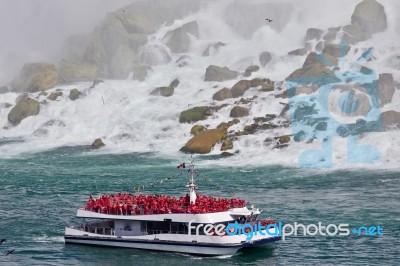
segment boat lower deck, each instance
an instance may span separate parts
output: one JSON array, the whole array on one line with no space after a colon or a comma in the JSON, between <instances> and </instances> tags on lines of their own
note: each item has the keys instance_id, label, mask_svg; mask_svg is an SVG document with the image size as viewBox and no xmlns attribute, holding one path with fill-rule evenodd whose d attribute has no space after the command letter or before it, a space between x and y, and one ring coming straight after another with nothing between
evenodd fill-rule
<instances>
[{"instance_id":1,"label":"boat lower deck","mask_svg":"<svg viewBox=\"0 0 400 266\"><path fill-rule=\"evenodd\" d=\"M236 254L238 250L242 248L257 246L263 246L274 242L280 240L280 237L272 237L260 239L252 241L242 241L238 243L227 243L215 242L179 241L165 240L156 238L150 239L143 239L123 237L107 237L85 236L79 236L65 235L65 242L68 243L90 245L116 247L142 249L164 251L184 253L209 256L230 255Z\"/></svg>"}]
</instances>

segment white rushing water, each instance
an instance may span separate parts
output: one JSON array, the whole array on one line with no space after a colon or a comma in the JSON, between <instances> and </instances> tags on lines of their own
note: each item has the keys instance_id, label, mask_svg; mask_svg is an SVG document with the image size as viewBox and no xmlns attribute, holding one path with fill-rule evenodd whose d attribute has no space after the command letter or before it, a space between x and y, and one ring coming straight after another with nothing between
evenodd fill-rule
<instances>
[{"instance_id":1,"label":"white rushing water","mask_svg":"<svg viewBox=\"0 0 400 266\"><path fill-rule=\"evenodd\" d=\"M230 87L242 78L223 82L204 82L205 69L210 65L226 66L242 73L249 64L259 64L258 55L262 52L267 51L273 54L272 62L250 77L264 77L276 81L283 80L292 72L303 64L305 56L294 57L287 55L288 51L303 47L306 30L312 27L324 29L349 24L354 7L359 1L354 0L324 1L315 0L282 2L277 0L268 2L276 4L269 14L261 13L244 19L249 27L257 28L253 33L243 32L241 23L228 23L234 21L234 14L226 14L227 6L233 1L223 1L207 5L200 11L174 23L160 28L155 34L149 37L150 43L162 45L162 38L166 32L192 20L197 20L200 31L200 38L192 41L187 67L178 68L175 62L182 54L171 54L173 60L167 64L155 66L144 82L134 81L129 77L125 80L106 80L90 90L91 83L81 83L57 86L48 92L62 89L64 95L41 106L40 114L23 120L18 126L14 127L8 123L7 116L11 108L0 108L0 141L11 140L23 140L0 145L0 157L5 158L18 156L64 146L90 145L94 139L101 137L106 144L104 148L93 153L155 152L163 156L188 157L178 151L191 137L190 130L193 124L179 124L179 116L182 111L195 106L209 105L213 104L212 95L223 87ZM273 131L259 131L253 135L242 136L234 144L234 152L239 150L239 155L208 163L224 165L256 165L279 164L297 167L299 155L305 150L318 149L321 145L319 141L310 144L300 143L293 143L284 149L273 149L263 143L267 137L293 133L289 127ZM394 55L400 55L399 39L400 35L400 2L395 0L379 1L384 5L388 20L388 29L353 47L346 60L349 66L361 53L355 49L373 47L376 60L365 64L380 73L385 72L392 73L396 81L400 81L400 62L393 61ZM369 167L386 168L397 168L400 163L400 131L366 133L359 142L376 147L383 156L378 164L358 165L348 164L346 160L347 140L339 137L333 139L333 162L335 168ZM251 115L241 119L240 123L231 127L230 130L240 130L244 126L252 123L254 117L280 113L283 107L280 103L288 100L277 99L273 96L274 92L259 92L251 88L245 93L244 98L257 95L257 99L249 105ZM219 123L231 120L229 113L233 103L241 98L224 100L230 105L221 109L206 120L197 122L214 129ZM168 85L174 78L178 78L180 83L172 97L151 96L150 92L156 87ZM202 57L202 53L208 44L220 41L226 43L214 56ZM392 103L381 109L400 111L400 94L397 89ZM0 94L0 103L16 103L17 93ZM68 93L75 87L86 94L76 101L69 100ZM277 26L272 26L263 20L259 28L259 20L261 16L274 18L277 22ZM37 93L30 97L37 97L40 102L47 98ZM210 154L219 154L219 143Z\"/></svg>"}]
</instances>

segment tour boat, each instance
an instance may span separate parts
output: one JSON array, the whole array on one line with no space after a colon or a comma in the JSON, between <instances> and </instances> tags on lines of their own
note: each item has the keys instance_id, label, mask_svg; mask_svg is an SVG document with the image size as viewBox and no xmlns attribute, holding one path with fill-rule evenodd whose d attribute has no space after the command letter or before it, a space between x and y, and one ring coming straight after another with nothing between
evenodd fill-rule
<instances>
[{"instance_id":1,"label":"tour boat","mask_svg":"<svg viewBox=\"0 0 400 266\"><path fill-rule=\"evenodd\" d=\"M132 248L185 253L208 256L234 255L239 249L266 245L281 239L276 223L272 220L259 220L258 218L262 211L253 206L247 207L244 200L233 198L217 198L209 196L196 195L197 186L194 179L195 172L193 160L188 169L190 179L186 186L190 190L187 195L179 198L170 196L121 193L113 195L103 195L97 198L90 195L85 207L78 209L76 217L84 219L84 223L77 226L66 227L64 239L66 243ZM264 225L263 229L256 232L257 226ZM177 167L185 167L185 163ZM225 229L229 227L229 232Z\"/></svg>"}]
</instances>

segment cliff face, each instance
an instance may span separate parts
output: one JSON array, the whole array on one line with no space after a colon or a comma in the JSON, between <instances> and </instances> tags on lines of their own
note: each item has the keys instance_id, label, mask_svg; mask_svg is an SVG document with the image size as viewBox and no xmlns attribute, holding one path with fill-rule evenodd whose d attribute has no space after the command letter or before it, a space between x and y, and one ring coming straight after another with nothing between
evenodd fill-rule
<instances>
[{"instance_id":1,"label":"cliff face","mask_svg":"<svg viewBox=\"0 0 400 266\"><path fill-rule=\"evenodd\" d=\"M107 143L107 148L125 146L135 151L164 150L217 154L227 149L231 154L261 151L289 152L299 145L305 149L319 142L328 142L334 137L351 137L361 138L366 134L379 134L399 129L399 85L400 71L396 59L400 53L400 46L387 47L379 46L378 34L384 34L390 30L386 7L374 0L364 0L356 5L352 14L338 25L333 21L331 27L322 27L302 28L302 34L298 33L299 18L284 16L296 12L296 5L285 3L244 3L237 1L199 7L199 1L151 1L136 2L122 9L109 13L92 33L68 38L62 54L68 55L57 64L45 62L27 63L13 83L0 89L7 96L0 110L5 136L32 136L49 139L58 138L71 129L64 141L54 145L91 143L94 139L101 138ZM16 120L16 114L22 103L9 91L26 94L34 111L20 112ZM270 17L272 22L265 21L263 9L274 10ZM202 128L193 138L189 134L192 128ZM62 121L62 125L48 121Z\"/></svg>"}]
</instances>

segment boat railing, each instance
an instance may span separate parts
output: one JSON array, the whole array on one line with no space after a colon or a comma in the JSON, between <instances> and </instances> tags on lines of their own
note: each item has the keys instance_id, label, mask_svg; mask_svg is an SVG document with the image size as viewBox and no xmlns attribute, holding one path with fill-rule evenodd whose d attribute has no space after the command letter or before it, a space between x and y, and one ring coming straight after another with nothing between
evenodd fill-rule
<instances>
[{"instance_id":1,"label":"boat railing","mask_svg":"<svg viewBox=\"0 0 400 266\"><path fill-rule=\"evenodd\" d=\"M172 211L174 210L165 211L149 209L146 210L145 206L143 204L133 205L132 204L132 208L129 212L127 209L122 208L123 205L121 203L120 208L117 208L113 211L112 212L106 208L90 209L88 210L92 212L105 214L110 215L124 215L122 216L145 215L163 214L174 213L189 213L188 210L188 204L185 204L179 205L179 211ZM244 206L237 204L229 204L228 208L223 210L224 211L231 209L237 208L241 208ZM206 207L203 207L204 211L198 212L199 213L218 212L214 210L207 210ZM134 209L137 205L139 211L137 212L136 213ZM89 209L83 208L80 209L87 210Z\"/></svg>"}]
</instances>

